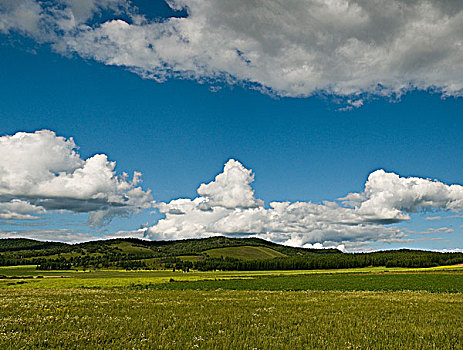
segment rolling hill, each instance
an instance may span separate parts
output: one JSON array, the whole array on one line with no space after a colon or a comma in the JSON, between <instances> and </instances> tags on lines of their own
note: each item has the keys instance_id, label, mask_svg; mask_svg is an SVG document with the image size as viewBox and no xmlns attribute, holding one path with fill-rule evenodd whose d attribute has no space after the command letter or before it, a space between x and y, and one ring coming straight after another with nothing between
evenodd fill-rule
<instances>
[{"instance_id":1,"label":"rolling hill","mask_svg":"<svg viewBox=\"0 0 463 350\"><path fill-rule=\"evenodd\" d=\"M203 254L210 257L217 258L226 257L240 259L248 260L261 259L271 259L277 257L284 257L288 256L271 248L260 246L240 246L238 247L233 247L217 248L204 251Z\"/></svg>"},{"instance_id":2,"label":"rolling hill","mask_svg":"<svg viewBox=\"0 0 463 350\"><path fill-rule=\"evenodd\" d=\"M360 267L371 266L425 267L463 263L463 253L445 253L411 250L397 250L367 253L344 253L335 249L309 249L284 246L256 238L232 238L220 236L211 238L170 241L152 241L136 239L114 239L93 241L76 244L37 241L29 239L0 239L0 266L27 265L37 265L39 269L68 269L123 268L127 269L164 268L182 269L187 271L191 268L199 270L276 270Z\"/></svg>"}]
</instances>

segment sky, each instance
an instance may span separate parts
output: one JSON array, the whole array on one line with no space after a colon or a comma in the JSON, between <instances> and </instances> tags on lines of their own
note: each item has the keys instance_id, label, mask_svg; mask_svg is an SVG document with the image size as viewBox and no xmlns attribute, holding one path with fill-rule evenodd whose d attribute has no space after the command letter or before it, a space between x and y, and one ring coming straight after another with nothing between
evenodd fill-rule
<instances>
[{"instance_id":1,"label":"sky","mask_svg":"<svg viewBox=\"0 0 463 350\"><path fill-rule=\"evenodd\" d=\"M296 0L289 5L283 1L219 1L173 0L169 1L87 0L0 0L0 238L20 237L71 242L113 237L136 237L146 239L178 239L224 235L235 237L257 237L288 245L308 247L336 247L348 251L407 248L445 250L463 250L463 3L451 0L414 2L395 0L379 6L374 0Z\"/></svg>"}]
</instances>

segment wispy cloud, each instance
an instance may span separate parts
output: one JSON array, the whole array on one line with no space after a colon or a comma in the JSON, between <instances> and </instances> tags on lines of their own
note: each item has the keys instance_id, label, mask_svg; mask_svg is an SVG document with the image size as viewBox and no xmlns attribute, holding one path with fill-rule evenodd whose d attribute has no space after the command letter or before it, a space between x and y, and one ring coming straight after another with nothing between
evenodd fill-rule
<instances>
[{"instance_id":1,"label":"wispy cloud","mask_svg":"<svg viewBox=\"0 0 463 350\"><path fill-rule=\"evenodd\" d=\"M0 230L0 239L9 238L26 238L44 241L53 241L71 243L78 243L87 241L102 240L120 238L133 238L144 239L142 230L126 231L120 231L108 233L101 235L96 235L89 233L85 233L69 229L31 229L29 230Z\"/></svg>"},{"instance_id":2,"label":"wispy cloud","mask_svg":"<svg viewBox=\"0 0 463 350\"><path fill-rule=\"evenodd\" d=\"M443 218L440 216L435 216L431 217L426 217L426 220L440 220Z\"/></svg>"},{"instance_id":3,"label":"wispy cloud","mask_svg":"<svg viewBox=\"0 0 463 350\"><path fill-rule=\"evenodd\" d=\"M0 238L26 238L39 240L44 241L55 241L71 243L76 243L85 241L94 240L95 236L85 233L79 233L69 229L33 229L31 230L0 230Z\"/></svg>"},{"instance_id":4,"label":"wispy cloud","mask_svg":"<svg viewBox=\"0 0 463 350\"><path fill-rule=\"evenodd\" d=\"M454 231L455 230L447 227L442 227L438 228L430 228L425 231L422 231L418 233L424 235L428 234L441 233L441 232L448 233L453 233Z\"/></svg>"}]
</instances>

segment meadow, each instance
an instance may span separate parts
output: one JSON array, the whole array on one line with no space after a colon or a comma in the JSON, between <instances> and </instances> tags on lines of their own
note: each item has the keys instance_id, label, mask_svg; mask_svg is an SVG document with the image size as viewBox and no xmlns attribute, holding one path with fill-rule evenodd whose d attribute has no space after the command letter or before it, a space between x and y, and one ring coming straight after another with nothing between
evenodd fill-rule
<instances>
[{"instance_id":1,"label":"meadow","mask_svg":"<svg viewBox=\"0 0 463 350\"><path fill-rule=\"evenodd\" d=\"M208 291L197 290L183 291L171 290L77 289L37 290L0 290L0 348L5 349L77 349L81 348L100 349L290 349L461 349L463 345L463 335L461 331L463 312L463 297L461 293L449 294L421 292L409 292L267 291L228 291L224 290Z\"/></svg>"},{"instance_id":2,"label":"meadow","mask_svg":"<svg viewBox=\"0 0 463 350\"><path fill-rule=\"evenodd\" d=\"M75 288L133 288L184 289L210 289L269 290L368 290L372 291L383 290L424 290L432 292L463 292L463 267L448 266L432 268L396 268L374 267L346 269L314 270L251 271L193 271L186 273L181 271L163 270L136 270L132 271L99 269L90 271L74 270L45 271L37 270L34 265L18 266L0 267L0 288L15 289L52 289Z\"/></svg>"},{"instance_id":3,"label":"meadow","mask_svg":"<svg viewBox=\"0 0 463 350\"><path fill-rule=\"evenodd\" d=\"M204 272L103 270L87 271L37 271L34 266L0 267L0 349L223 349L463 349L463 267L452 266L435 268L386 268L376 267L351 269L296 271Z\"/></svg>"}]
</instances>

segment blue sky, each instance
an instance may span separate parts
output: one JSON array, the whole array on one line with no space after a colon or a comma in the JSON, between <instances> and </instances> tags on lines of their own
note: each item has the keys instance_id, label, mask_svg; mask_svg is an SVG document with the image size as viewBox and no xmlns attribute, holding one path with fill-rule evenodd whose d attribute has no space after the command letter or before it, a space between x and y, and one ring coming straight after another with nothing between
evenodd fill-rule
<instances>
[{"instance_id":1,"label":"blue sky","mask_svg":"<svg viewBox=\"0 0 463 350\"><path fill-rule=\"evenodd\" d=\"M463 184L462 170L463 166L463 99L454 91L444 98L431 79L428 86L411 87L398 98L392 93L374 93L358 86L355 98L363 104L357 108L350 103L351 95L342 91L334 94L307 90L307 95L280 93L276 84L271 94L264 93L248 82L229 85L226 80L212 76L205 79L189 79L177 74L160 83L134 73L133 65L114 66L103 59L89 57L88 53L64 53L57 50L55 43L11 28L0 36L0 136L45 129L54 131L56 135L74 139L83 160L101 152L117 163L116 172L141 171L144 190L151 189L155 202L167 202L179 198L196 198L198 185L212 181L221 172L228 159L233 158L255 173L255 197L264 201L267 209L271 201L310 202L321 204L325 200L333 201L352 192L362 193L369 174L378 169L408 177L437 179L445 184ZM410 213L411 218L386 226L417 232L443 228L449 229L427 234L407 233L406 241L394 240L355 239L351 249L414 247L430 249L463 248L463 218L454 216L462 211L427 211L419 206L418 213ZM103 228L86 226L87 214L76 214L71 211L47 211L38 222L42 230L72 229L69 235L80 233L99 236L116 232L136 230L142 224L155 225L161 214L146 209L128 218L116 217ZM167 5L151 7L141 1L136 3L149 19L166 16L170 11ZM20 226L24 221L5 220L0 227L6 235L26 229L31 236L31 226ZM350 244L350 236L343 240L327 240L328 244ZM102 11L96 22L111 20L112 16ZM300 244L319 243L312 238ZM440 220L425 220L431 216L441 216ZM240 75L230 68L230 76ZM266 79L258 86L268 86Z\"/></svg>"}]
</instances>

